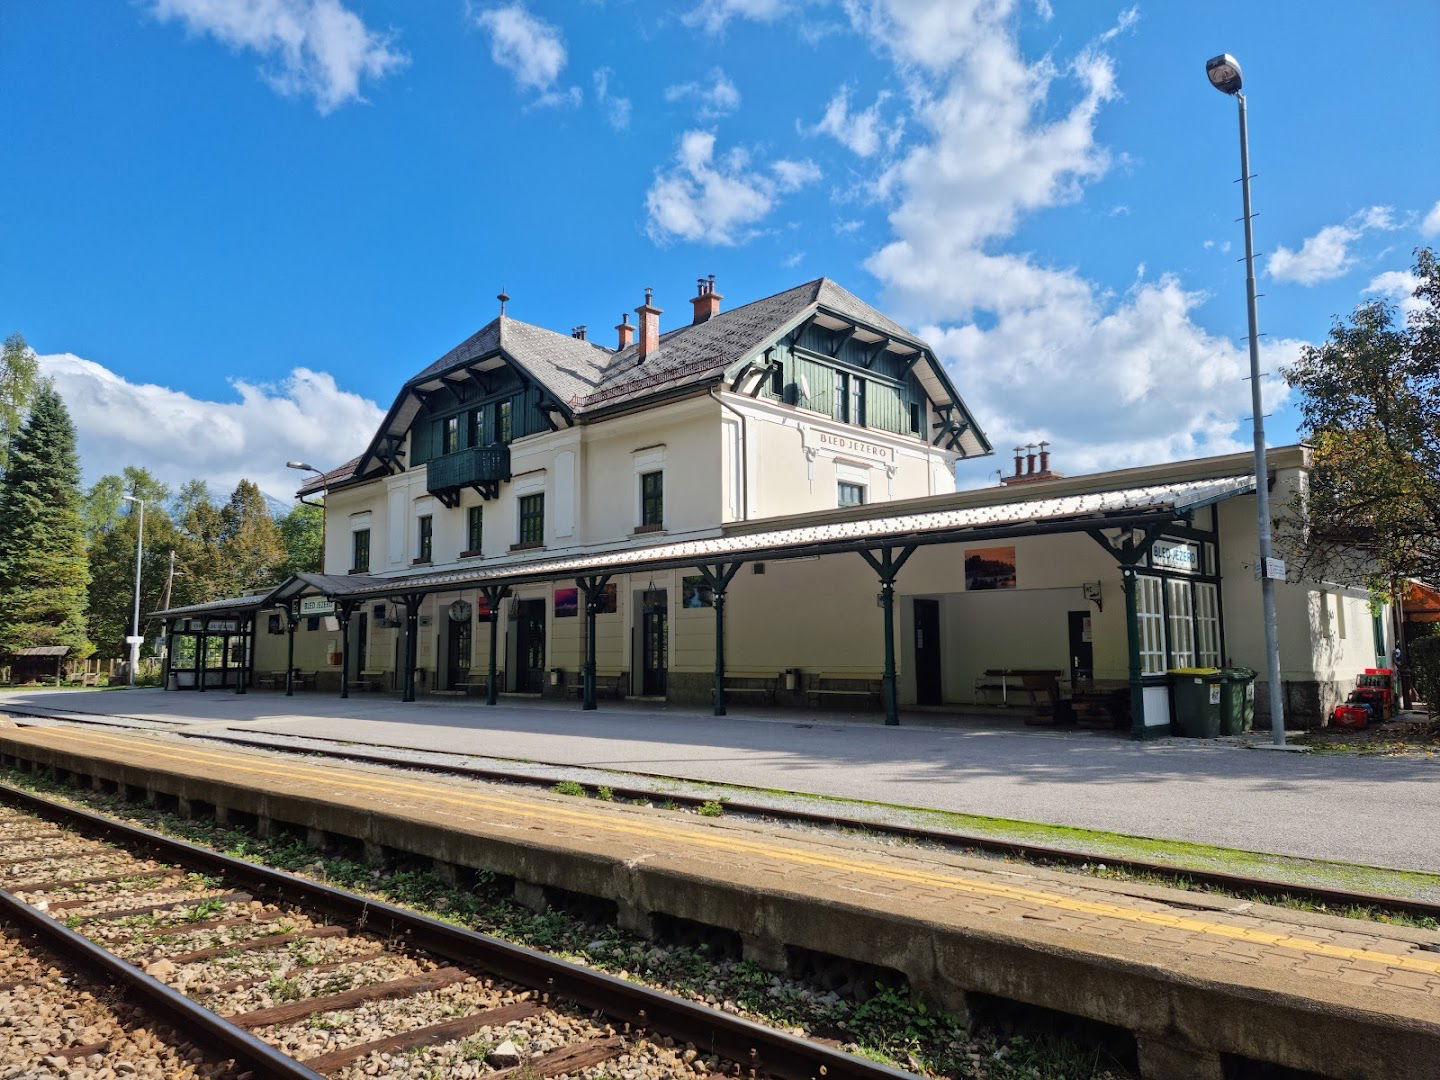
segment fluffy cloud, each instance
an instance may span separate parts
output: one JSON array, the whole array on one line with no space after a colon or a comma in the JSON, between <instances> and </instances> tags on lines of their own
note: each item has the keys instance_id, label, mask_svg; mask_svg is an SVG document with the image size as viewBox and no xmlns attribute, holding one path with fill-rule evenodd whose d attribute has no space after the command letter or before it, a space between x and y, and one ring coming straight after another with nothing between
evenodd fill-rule
<instances>
[{"instance_id":1,"label":"fluffy cloud","mask_svg":"<svg viewBox=\"0 0 1440 1080\"><path fill-rule=\"evenodd\" d=\"M820 179L820 170L812 162L780 159L764 165L754 163L749 152L737 147L717 159L713 132L694 130L683 133L673 166L658 171L647 194L647 232L655 243L678 239L732 246L755 235L757 224L772 210L781 195L791 193Z\"/></svg>"},{"instance_id":2,"label":"fluffy cloud","mask_svg":"<svg viewBox=\"0 0 1440 1080\"><path fill-rule=\"evenodd\" d=\"M511 73L520 89L536 91L538 105L580 104L579 87L559 88L557 83L567 61L568 54L559 29L554 25L530 13L521 2L479 11L474 15L475 22L490 35L492 61Z\"/></svg>"},{"instance_id":3,"label":"fluffy cloud","mask_svg":"<svg viewBox=\"0 0 1440 1080\"><path fill-rule=\"evenodd\" d=\"M606 67L595 70L593 77L597 102L605 112L606 118L611 127L618 131L629 128L632 106L630 99L612 93L609 82L614 76L613 68Z\"/></svg>"},{"instance_id":4,"label":"fluffy cloud","mask_svg":"<svg viewBox=\"0 0 1440 1080\"><path fill-rule=\"evenodd\" d=\"M1366 286L1362 293L1385 297L1396 302L1404 315L1408 315L1427 306L1425 302L1415 297L1414 292L1421 282L1418 276L1409 270L1396 270L1382 273L1374 277Z\"/></svg>"},{"instance_id":5,"label":"fluffy cloud","mask_svg":"<svg viewBox=\"0 0 1440 1080\"><path fill-rule=\"evenodd\" d=\"M1315 234L1305 239L1298 250L1292 250L1282 245L1277 246L1267 263L1267 272L1273 279L1309 286L1340 277L1350 270L1356 261L1350 248L1368 232L1376 230L1391 230L1396 228L1391 207L1373 206L1357 212L1343 223L1324 227Z\"/></svg>"},{"instance_id":6,"label":"fluffy cloud","mask_svg":"<svg viewBox=\"0 0 1440 1080\"><path fill-rule=\"evenodd\" d=\"M253 479L267 493L287 502L304 476L285 467L286 460L305 460L322 469L333 468L362 451L384 417L376 403L338 388L331 375L298 367L279 385L260 385L232 379L237 401L209 401L159 385L131 382L102 365L68 353L39 356L42 373L50 378L67 403L77 428L81 461L89 481L129 464L144 466L173 488L196 476L207 481L217 494L228 493L240 478Z\"/></svg>"},{"instance_id":7,"label":"fluffy cloud","mask_svg":"<svg viewBox=\"0 0 1440 1080\"><path fill-rule=\"evenodd\" d=\"M771 22L800 6L795 0L709 0L697 5L681 18L687 26L700 28L710 33L719 33L732 18L745 18L763 22Z\"/></svg>"},{"instance_id":8,"label":"fluffy cloud","mask_svg":"<svg viewBox=\"0 0 1440 1080\"><path fill-rule=\"evenodd\" d=\"M949 367L960 391L998 448L1046 438L1056 445L1058 468L1080 471L1243 449L1235 427L1250 411L1246 352L1195 323L1195 311L1205 298L1171 274L1147 275L1143 267L1129 288L1118 295L1090 281L1079 268L1054 266L1006 246L1029 214L1075 202L1111 167L1112 155L1096 138L1097 118L1118 94L1115 69L1105 45L1136 22L1132 11L1069 58L1023 56L1015 33L1018 0L847 0L846 9L857 31L887 45L909 104L908 147L882 171L874 188L889 204L891 237L866 263L882 284L887 306L919 328ZM1266 346L1265 366L1272 371L1296 353L1299 342L1271 341ZM963 483L983 483L994 462L983 462L962 473ZM1265 386L1271 407L1284 396L1279 382Z\"/></svg>"},{"instance_id":9,"label":"fluffy cloud","mask_svg":"<svg viewBox=\"0 0 1440 1080\"><path fill-rule=\"evenodd\" d=\"M1421 233L1427 237L1440 235L1440 200L1436 203L1424 218L1421 224Z\"/></svg>"},{"instance_id":10,"label":"fluffy cloud","mask_svg":"<svg viewBox=\"0 0 1440 1080\"><path fill-rule=\"evenodd\" d=\"M695 81L668 86L664 91L665 101L673 103L694 102L696 116L703 120L715 119L733 112L741 105L741 93L722 69L717 67L711 71L707 82Z\"/></svg>"},{"instance_id":11,"label":"fluffy cloud","mask_svg":"<svg viewBox=\"0 0 1440 1080\"><path fill-rule=\"evenodd\" d=\"M362 100L361 84L364 79L376 80L405 65L409 59L394 47L392 35L376 33L338 0L152 0L151 10L160 20L180 20L191 33L207 34L235 49L250 49L265 58L267 65L261 72L268 83L282 94L312 96L323 115L350 101Z\"/></svg>"},{"instance_id":12,"label":"fluffy cloud","mask_svg":"<svg viewBox=\"0 0 1440 1080\"><path fill-rule=\"evenodd\" d=\"M802 132L809 134L827 134L862 158L872 157L882 150L892 150L903 136L904 126L903 119L888 121L880 111L889 95L883 91L873 104L861 111L852 112L850 108L850 86L840 87L827 105L825 113L817 124L809 128L801 127Z\"/></svg>"}]
</instances>

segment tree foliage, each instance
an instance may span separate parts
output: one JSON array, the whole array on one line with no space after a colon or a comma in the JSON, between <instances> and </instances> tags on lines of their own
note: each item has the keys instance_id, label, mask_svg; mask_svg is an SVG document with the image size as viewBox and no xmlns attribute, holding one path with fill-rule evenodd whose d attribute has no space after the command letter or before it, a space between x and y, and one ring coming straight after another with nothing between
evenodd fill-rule
<instances>
[{"instance_id":1,"label":"tree foliage","mask_svg":"<svg viewBox=\"0 0 1440 1080\"><path fill-rule=\"evenodd\" d=\"M1440 582L1440 267L1432 250L1418 250L1414 272L1418 283L1403 319L1394 306L1377 300L1360 305L1347 323L1337 320L1324 343L1306 348L1284 377L1300 393L1301 435L1314 446L1313 466L1304 500L1292 508L1295 528L1289 530L1292 556L1307 575L1368 583L1387 593L1392 579L1414 577Z\"/></svg>"},{"instance_id":2,"label":"tree foliage","mask_svg":"<svg viewBox=\"0 0 1440 1080\"><path fill-rule=\"evenodd\" d=\"M322 551L324 511L320 506L304 503L298 503L277 521L287 556L284 575L308 572L317 573L322 569L323 555Z\"/></svg>"},{"instance_id":3,"label":"tree foliage","mask_svg":"<svg viewBox=\"0 0 1440 1080\"><path fill-rule=\"evenodd\" d=\"M7 337L0 348L0 473L4 473L9 446L18 432L38 387L38 363L34 353L18 332Z\"/></svg>"},{"instance_id":4,"label":"tree foliage","mask_svg":"<svg viewBox=\"0 0 1440 1080\"><path fill-rule=\"evenodd\" d=\"M269 512L264 496L254 481L240 480L229 501L221 511L220 543L224 566L226 596L239 596L276 585L283 578L287 555L279 527Z\"/></svg>"},{"instance_id":5,"label":"tree foliage","mask_svg":"<svg viewBox=\"0 0 1440 1080\"><path fill-rule=\"evenodd\" d=\"M0 486L0 649L8 650L37 645L69 645L78 657L90 654L85 617L89 575L74 428L61 396L44 383L37 389L27 418L10 441L7 468Z\"/></svg>"},{"instance_id":6,"label":"tree foliage","mask_svg":"<svg viewBox=\"0 0 1440 1080\"><path fill-rule=\"evenodd\" d=\"M143 559L141 569L141 603L142 633L153 639L154 626L146 628L145 616L163 607L172 551L178 553L182 538L170 515L170 491L144 468L126 467L121 475L105 475L91 487L86 497L85 515L91 579L88 595L88 621L90 637L103 656L125 655L124 637L130 632L133 610L136 545L139 516L133 504L123 501L124 494L145 500Z\"/></svg>"}]
</instances>

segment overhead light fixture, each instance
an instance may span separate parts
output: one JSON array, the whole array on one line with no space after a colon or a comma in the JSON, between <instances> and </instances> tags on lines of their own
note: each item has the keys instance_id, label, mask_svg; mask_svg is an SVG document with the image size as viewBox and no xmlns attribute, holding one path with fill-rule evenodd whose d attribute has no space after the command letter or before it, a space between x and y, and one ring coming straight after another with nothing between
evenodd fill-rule
<instances>
[{"instance_id":1,"label":"overhead light fixture","mask_svg":"<svg viewBox=\"0 0 1440 1080\"><path fill-rule=\"evenodd\" d=\"M1227 52L1206 61L1206 73L1212 85L1218 90L1229 95L1237 94L1241 89L1244 81L1239 61Z\"/></svg>"}]
</instances>

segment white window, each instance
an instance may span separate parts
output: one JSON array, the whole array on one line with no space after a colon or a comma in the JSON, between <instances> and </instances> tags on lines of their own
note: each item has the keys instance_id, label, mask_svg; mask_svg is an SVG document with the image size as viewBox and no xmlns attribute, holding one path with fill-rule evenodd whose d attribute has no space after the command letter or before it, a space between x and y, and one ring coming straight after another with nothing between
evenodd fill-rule
<instances>
[{"instance_id":1,"label":"white window","mask_svg":"<svg viewBox=\"0 0 1440 1080\"><path fill-rule=\"evenodd\" d=\"M1347 598L1344 594L1338 593L1335 595L1336 629L1338 638L1342 640L1346 638L1346 624L1345 611Z\"/></svg>"},{"instance_id":2,"label":"white window","mask_svg":"<svg viewBox=\"0 0 1440 1080\"><path fill-rule=\"evenodd\" d=\"M1140 654L1142 674L1150 675L1161 674L1166 670L1166 655L1162 583L1160 578L1136 575L1136 597L1137 617L1140 634Z\"/></svg>"},{"instance_id":3,"label":"white window","mask_svg":"<svg viewBox=\"0 0 1440 1080\"><path fill-rule=\"evenodd\" d=\"M1219 614L1218 605L1218 588L1215 584L1195 583L1195 598L1198 665L1208 667L1219 667L1221 659Z\"/></svg>"},{"instance_id":4,"label":"white window","mask_svg":"<svg viewBox=\"0 0 1440 1080\"><path fill-rule=\"evenodd\" d=\"M1166 582L1173 667L1188 668L1195 666L1194 624L1190 581L1173 579Z\"/></svg>"}]
</instances>

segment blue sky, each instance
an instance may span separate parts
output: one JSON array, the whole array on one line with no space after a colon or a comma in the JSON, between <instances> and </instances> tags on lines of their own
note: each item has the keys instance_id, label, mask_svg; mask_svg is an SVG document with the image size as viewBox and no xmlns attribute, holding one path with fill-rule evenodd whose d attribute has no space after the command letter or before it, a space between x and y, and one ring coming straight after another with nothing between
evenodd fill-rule
<instances>
[{"instance_id":1,"label":"blue sky","mask_svg":"<svg viewBox=\"0 0 1440 1080\"><path fill-rule=\"evenodd\" d=\"M1440 236L1439 130L1425 118L1436 95L1440 8L1400 3L1051 4L1032 0L712 0L707 4L313 0L52 0L0 6L8 164L0 174L0 330L24 332L76 412L87 476L144 463L174 483L197 473L224 487L246 473L277 495L291 486L282 461L297 454L328 467L357 451L402 380L493 317L502 283L517 317L563 331L585 322L600 341L651 285L668 321L685 319L695 277L714 272L729 306L826 274L868 298L933 341L1001 455L961 470L962 484L984 484L1015 441L1052 440L1058 468L1079 471L1241 448L1248 440L1235 105L1205 84L1203 60L1226 49L1243 60L1250 98L1266 366L1275 367L1373 290L1402 287L1412 248ZM1293 409L1275 400L1271 442L1294 438Z\"/></svg>"}]
</instances>

